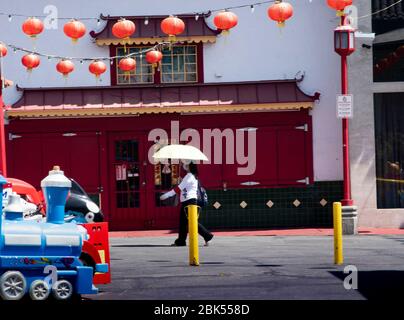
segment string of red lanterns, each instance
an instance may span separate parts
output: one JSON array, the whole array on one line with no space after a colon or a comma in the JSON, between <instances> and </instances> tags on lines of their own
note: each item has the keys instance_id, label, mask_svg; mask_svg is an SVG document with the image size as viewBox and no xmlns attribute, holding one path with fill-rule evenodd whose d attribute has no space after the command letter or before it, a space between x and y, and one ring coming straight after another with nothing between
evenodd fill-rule
<instances>
[{"instance_id":1,"label":"string of red lanterns","mask_svg":"<svg viewBox=\"0 0 404 320\"><path fill-rule=\"evenodd\" d=\"M162 32L167 35L170 43L176 42L176 37L185 31L186 26L183 20L175 16L170 16L162 20L160 27ZM277 21L279 26L284 26L286 20L293 16L293 8L290 4L280 0L276 0L274 4L268 9L268 16L273 20ZM230 30L238 25L238 16L233 12L226 10L221 10L214 18L214 23L216 27L224 35L228 34ZM136 26L133 21L122 18L112 25L112 33L117 39L127 40L136 32ZM72 39L72 42L75 43L86 34L86 26L80 21L76 19L72 19L65 24L63 30L66 36ZM24 21L22 28L23 32L30 37L35 38L44 31L44 23L39 19L35 17L30 17ZM40 63L39 56L33 52L29 52L28 54L24 55L21 61L28 71L38 67ZM75 69L74 63L69 59L61 57L61 59L56 66L57 71L61 73L66 77ZM154 48L146 53L146 61L153 66L153 72L161 61L163 56L160 50ZM118 67L127 74L136 69L136 60L125 54L125 57L119 60ZM89 72L95 75L97 78L107 70L105 63L95 58L89 65ZM5 57L7 54L7 47L0 43L0 57Z\"/></svg>"},{"instance_id":2,"label":"string of red lanterns","mask_svg":"<svg viewBox=\"0 0 404 320\"><path fill-rule=\"evenodd\" d=\"M403 58L404 58L404 45L399 46L394 52L389 53L389 54L386 58L381 59L375 64L374 69L375 74L377 74L383 72L391 67L396 63Z\"/></svg>"},{"instance_id":3,"label":"string of red lanterns","mask_svg":"<svg viewBox=\"0 0 404 320\"><path fill-rule=\"evenodd\" d=\"M225 10L239 9L246 8L254 8L257 6L263 5L275 2L277 0L266 0L262 1L239 5L231 6L223 8L218 9L218 8L213 9L209 9L205 11L195 12L191 12L195 14L195 18L199 17L199 15L209 12L213 13L218 12ZM28 15L15 13L0 12L0 16L6 16L11 23L13 17L23 17L28 18L32 16ZM76 20L94 20L100 23L100 17L90 17L86 16L84 17L77 17ZM60 20L58 21L65 20L70 21L71 17L62 16L59 16L52 19L55 20ZM176 16L187 15L190 13L189 11L181 13L177 13ZM37 15L38 18L47 18L47 15ZM313 0L309 0L310 2ZM255 10L251 10L252 12Z\"/></svg>"},{"instance_id":4,"label":"string of red lanterns","mask_svg":"<svg viewBox=\"0 0 404 320\"><path fill-rule=\"evenodd\" d=\"M52 58L60 59L60 61L56 66L57 71L61 73L66 77L74 70L74 65L71 59L80 59L81 63L85 60L91 60L89 67L89 71L94 74L97 78L107 70L106 64L102 60L112 60L120 58L118 66L122 71L129 72L135 70L137 61L130 56L141 55L145 52L142 51L137 53L133 53L120 57L120 56L104 58L94 58L90 59L86 58L68 58L52 56ZM27 69L27 71L31 71L39 65L39 55L43 55L42 54L21 48L18 49L29 53L22 58L22 63ZM164 45L168 43L159 43L159 44L149 49L145 50L147 62L153 65L153 68L162 60L162 52L154 48ZM0 42L0 59L6 56L8 52L7 46ZM15 51L17 47L10 45Z\"/></svg>"},{"instance_id":5,"label":"string of red lanterns","mask_svg":"<svg viewBox=\"0 0 404 320\"><path fill-rule=\"evenodd\" d=\"M231 8L235 8L251 7L253 13L254 6L270 2L274 2L268 9L268 17L277 22L279 27L283 27L286 20L290 19L293 15L293 6L290 4L281 0L275 0L273 1L266 1L249 5L236 6ZM214 17L214 25L225 34L238 25L238 18L236 14L226 9L219 9L210 11L219 13ZM170 41L175 40L175 37L185 31L185 24L180 18L173 16L169 16L161 22L161 30L168 35ZM121 19L113 25L112 32L114 36L120 39L127 39L135 33L137 27L131 20ZM86 34L86 28L84 24L76 19L70 20L63 27L65 35L71 38L73 43L75 43ZM30 37L35 38L44 31L44 23L39 19L35 17L28 17L22 25L23 32ZM404 46L401 46L387 57L378 61L375 66L375 72L380 72L389 67L404 56ZM39 66L40 62L39 55L19 47L19 50L29 52L21 60L23 65L30 71ZM342 16L346 7L352 5L353 0L327 0L328 6L336 10L337 16ZM67 58L59 57L61 59L55 68L61 73L66 76L74 70L74 63ZM136 69L136 60L130 57L136 54L130 54L121 59L118 66L122 70L128 72L132 71ZM153 48L146 53L146 61L151 64L154 68L159 64L162 59L162 52ZM98 60L93 60L89 66L89 71L98 77L106 71L106 64ZM0 58L4 58L8 54L7 46L0 42ZM119 57L109 57L104 60L111 60ZM44 55L50 58L56 58L56 56ZM82 60L92 60L84 57ZM195 19L200 18L197 13ZM101 18L95 18L98 22ZM81 18L88 20L91 18ZM15 51L17 47L13 46ZM7 14L10 18L11 14Z\"/></svg>"},{"instance_id":6,"label":"string of red lanterns","mask_svg":"<svg viewBox=\"0 0 404 320\"><path fill-rule=\"evenodd\" d=\"M226 7L210 9L204 11L194 12L191 13L195 14L195 19L198 20L200 15L202 15L208 12L213 13L232 10L236 9L249 8L251 11L251 13L254 13L256 7L267 4L282 0L267 0L265 1L261 1L239 5L230 6ZM22 17L29 18L30 15L14 13L10 12L0 12L0 16L6 16L10 22L13 20L13 17ZM401 5L402 0L394 0L394 3L372 13L371 15L389 10L393 7L397 5ZM76 20L93 20L97 21L97 25L100 25L101 17L87 17L77 17ZM331 6L333 8L341 3L353 0L330 0ZM59 17L52 18L52 20L59 20L57 21L65 20L70 21L72 17L57 16ZM189 15L189 11L181 13L177 13L176 16ZM47 18L47 15L37 15L36 18ZM145 23L146 25L149 18L145 17ZM335 9L339 11L343 11L344 9ZM314 0L308 0L310 3ZM343 8L347 6L343 4ZM336 6L333 4L337 2ZM367 15L364 17L359 17L362 18L367 17Z\"/></svg>"},{"instance_id":7,"label":"string of red lanterns","mask_svg":"<svg viewBox=\"0 0 404 320\"><path fill-rule=\"evenodd\" d=\"M292 5L281 0L274 0L275 2L268 10L268 14L270 18L278 22L278 24L283 26L285 21L293 15L293 9ZM183 33L185 29L185 24L183 20L175 16L169 16L161 21L161 29L163 33L167 34L171 41L175 41L176 36ZM238 24L238 16L234 13L227 10L221 10L214 18L214 25L220 30L227 32ZM119 39L128 39L136 32L136 26L133 21L122 18L113 25L112 30L112 34ZM83 37L86 32L86 28L84 24L77 19L73 19L64 25L64 33L71 38L73 42L77 42L79 38ZM22 28L25 34L31 37L35 37L44 31L44 25L42 21L35 17L30 17L23 23ZM328 0L328 4L338 10L344 9L346 5L352 4L352 0Z\"/></svg>"}]
</instances>

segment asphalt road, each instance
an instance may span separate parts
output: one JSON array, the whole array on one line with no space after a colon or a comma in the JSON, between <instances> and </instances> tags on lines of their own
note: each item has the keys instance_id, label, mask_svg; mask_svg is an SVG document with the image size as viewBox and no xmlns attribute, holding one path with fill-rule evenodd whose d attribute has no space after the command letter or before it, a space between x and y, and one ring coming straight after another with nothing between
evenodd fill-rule
<instances>
[{"instance_id":1,"label":"asphalt road","mask_svg":"<svg viewBox=\"0 0 404 320\"><path fill-rule=\"evenodd\" d=\"M344 237L344 265L338 266L333 265L333 238L329 236L286 236L215 237L209 247L200 247L200 267L188 266L188 247L169 247L175 237L141 238L111 238L112 272L112 284L99 286L101 294L87 298L103 300L153 300L234 299L238 300L247 299L354 299L386 299L403 293L404 287L404 236L385 236L362 235ZM346 290L342 282L346 276L343 272L346 265L354 265L358 270L358 289Z\"/></svg>"}]
</instances>

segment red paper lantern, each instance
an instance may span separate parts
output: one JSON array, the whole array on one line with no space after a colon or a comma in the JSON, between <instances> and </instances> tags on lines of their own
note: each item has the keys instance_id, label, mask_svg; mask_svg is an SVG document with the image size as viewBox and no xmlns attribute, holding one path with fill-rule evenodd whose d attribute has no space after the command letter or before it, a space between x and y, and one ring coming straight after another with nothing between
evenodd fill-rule
<instances>
[{"instance_id":1,"label":"red paper lantern","mask_svg":"<svg viewBox=\"0 0 404 320\"><path fill-rule=\"evenodd\" d=\"M217 14L214 19L214 23L217 28L224 31L226 33L231 29L235 27L238 23L238 19L237 15L231 12L227 11L224 11Z\"/></svg>"},{"instance_id":2,"label":"red paper lantern","mask_svg":"<svg viewBox=\"0 0 404 320\"><path fill-rule=\"evenodd\" d=\"M387 57L388 60L391 65L395 64L396 63L400 60L400 57L394 52L392 53L390 53Z\"/></svg>"},{"instance_id":3,"label":"red paper lantern","mask_svg":"<svg viewBox=\"0 0 404 320\"><path fill-rule=\"evenodd\" d=\"M93 74L94 74L96 78L99 78L102 73L106 72L107 68L105 63L101 61L93 61L89 66L89 71Z\"/></svg>"},{"instance_id":4,"label":"red paper lantern","mask_svg":"<svg viewBox=\"0 0 404 320\"><path fill-rule=\"evenodd\" d=\"M121 19L113 25L112 30L113 35L118 38L122 39L126 39L130 37L136 30L136 26L135 25L132 21L124 19Z\"/></svg>"},{"instance_id":5,"label":"red paper lantern","mask_svg":"<svg viewBox=\"0 0 404 320\"><path fill-rule=\"evenodd\" d=\"M285 25L285 21L292 17L293 15L293 7L291 4L280 1L276 1L273 5L270 6L267 13L268 13L269 18L277 22L279 27L284 27Z\"/></svg>"},{"instance_id":6,"label":"red paper lantern","mask_svg":"<svg viewBox=\"0 0 404 320\"><path fill-rule=\"evenodd\" d=\"M157 50L152 50L146 53L146 60L148 63L153 65L153 67L156 67L159 62L161 61L163 56L161 52Z\"/></svg>"},{"instance_id":7,"label":"red paper lantern","mask_svg":"<svg viewBox=\"0 0 404 320\"><path fill-rule=\"evenodd\" d=\"M29 36L33 38L34 38L43 31L44 27L44 25L42 21L34 17L30 17L32 18L29 18L23 23L22 28L23 32Z\"/></svg>"},{"instance_id":8,"label":"red paper lantern","mask_svg":"<svg viewBox=\"0 0 404 320\"><path fill-rule=\"evenodd\" d=\"M353 0L327 0L328 5L332 8L336 10L337 10L337 16L343 16L345 7L352 5Z\"/></svg>"},{"instance_id":9,"label":"red paper lantern","mask_svg":"<svg viewBox=\"0 0 404 320\"><path fill-rule=\"evenodd\" d=\"M6 56L8 51L6 45L5 45L2 43L0 43L0 57L4 57Z\"/></svg>"},{"instance_id":10,"label":"red paper lantern","mask_svg":"<svg viewBox=\"0 0 404 320\"><path fill-rule=\"evenodd\" d=\"M64 77L67 77L69 73L71 73L74 69L74 65L72 61L68 60L61 60L56 66L57 71L63 74Z\"/></svg>"},{"instance_id":11,"label":"red paper lantern","mask_svg":"<svg viewBox=\"0 0 404 320\"><path fill-rule=\"evenodd\" d=\"M388 62L387 58L385 58L381 60L377 63L380 69L380 71L383 71L389 67L389 60Z\"/></svg>"},{"instance_id":12,"label":"red paper lantern","mask_svg":"<svg viewBox=\"0 0 404 320\"><path fill-rule=\"evenodd\" d=\"M379 64L376 64L374 67L374 73L377 74L381 72L381 68L380 68Z\"/></svg>"},{"instance_id":13,"label":"red paper lantern","mask_svg":"<svg viewBox=\"0 0 404 320\"><path fill-rule=\"evenodd\" d=\"M403 57L404 55L404 45L400 46L395 52L396 53L398 57Z\"/></svg>"},{"instance_id":14,"label":"red paper lantern","mask_svg":"<svg viewBox=\"0 0 404 320\"><path fill-rule=\"evenodd\" d=\"M171 41L175 41L176 36L184 32L185 28L185 23L180 18L172 16L170 16L161 21L161 28L162 32L168 35L170 40Z\"/></svg>"},{"instance_id":15,"label":"red paper lantern","mask_svg":"<svg viewBox=\"0 0 404 320\"><path fill-rule=\"evenodd\" d=\"M385 65L385 68L390 68L392 64L392 62L387 58L383 58L381 61L382 64Z\"/></svg>"},{"instance_id":16,"label":"red paper lantern","mask_svg":"<svg viewBox=\"0 0 404 320\"><path fill-rule=\"evenodd\" d=\"M130 74L130 72L136 69L136 60L132 58L128 57L120 60L118 66L124 73L126 75L126 79L129 80Z\"/></svg>"},{"instance_id":17,"label":"red paper lantern","mask_svg":"<svg viewBox=\"0 0 404 320\"><path fill-rule=\"evenodd\" d=\"M73 43L77 43L78 39L84 36L86 32L86 28L85 26L82 22L75 20L74 20L67 22L64 26L64 33L69 37L72 39Z\"/></svg>"},{"instance_id":18,"label":"red paper lantern","mask_svg":"<svg viewBox=\"0 0 404 320\"><path fill-rule=\"evenodd\" d=\"M24 55L21 60L22 64L26 67L28 72L31 72L32 70L40 65L40 60L38 56L34 54L26 54L28 55Z\"/></svg>"},{"instance_id":19,"label":"red paper lantern","mask_svg":"<svg viewBox=\"0 0 404 320\"><path fill-rule=\"evenodd\" d=\"M118 65L119 69L120 69L126 73L128 73L136 69L136 60L132 58L128 57L120 60Z\"/></svg>"}]
</instances>

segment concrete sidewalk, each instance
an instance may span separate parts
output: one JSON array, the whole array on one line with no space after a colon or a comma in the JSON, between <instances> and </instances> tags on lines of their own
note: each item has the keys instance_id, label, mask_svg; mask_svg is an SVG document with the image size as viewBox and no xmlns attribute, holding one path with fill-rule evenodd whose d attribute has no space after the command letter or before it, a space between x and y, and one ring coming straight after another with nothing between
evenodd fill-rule
<instances>
[{"instance_id":1,"label":"concrete sidewalk","mask_svg":"<svg viewBox=\"0 0 404 320\"><path fill-rule=\"evenodd\" d=\"M175 234L163 233L164 237L158 236L151 237L139 236L127 238L111 238L112 285L100 286L101 294L90 299L128 299L143 300L166 299L170 300L183 299L235 299L239 300L258 299L262 300L273 299L387 299L401 296L404 288L404 235L371 235L364 233L359 236L344 236L344 265L336 266L333 262L333 237L326 235L272 236L272 234L254 234L255 236L220 234L216 232L216 236L209 247L200 246L200 267L192 267L188 265L188 247L169 247L175 238ZM354 265L359 271L358 290L348 290L344 288L343 281L346 276L343 272L346 265Z\"/></svg>"},{"instance_id":2,"label":"concrete sidewalk","mask_svg":"<svg viewBox=\"0 0 404 320\"><path fill-rule=\"evenodd\" d=\"M271 230L225 230L213 231L215 236L287 236L326 236L333 235L333 229L306 228L308 229L293 229ZM146 231L128 231L110 232L110 238L123 238L146 237L166 237L175 235L177 231L173 230L150 230ZM360 235L404 235L404 229L382 228L365 228L363 227L358 230Z\"/></svg>"}]
</instances>

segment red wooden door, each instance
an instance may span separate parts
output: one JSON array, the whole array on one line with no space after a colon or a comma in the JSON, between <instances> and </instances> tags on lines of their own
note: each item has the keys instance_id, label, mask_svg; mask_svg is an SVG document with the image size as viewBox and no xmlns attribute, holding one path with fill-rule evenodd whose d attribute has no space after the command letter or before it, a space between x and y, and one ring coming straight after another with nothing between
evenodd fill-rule
<instances>
[{"instance_id":1,"label":"red wooden door","mask_svg":"<svg viewBox=\"0 0 404 320\"><path fill-rule=\"evenodd\" d=\"M309 133L307 124L302 126L283 126L265 127L257 128L256 133L255 146L253 141L250 149L246 132L244 142L244 150L239 150L250 160L245 164L240 164L236 160L234 164L225 164L222 166L223 174L223 180L228 187L235 188L245 187L276 186L301 185L308 183L311 176L310 167L310 150L308 142ZM242 173L239 169L248 167L256 169ZM234 153L233 159L238 159ZM254 172L251 174L245 174L248 172ZM226 154L223 149L223 154Z\"/></svg>"},{"instance_id":2,"label":"red wooden door","mask_svg":"<svg viewBox=\"0 0 404 320\"><path fill-rule=\"evenodd\" d=\"M179 208L173 205L168 207L166 202L161 202L159 198L162 193L169 190L179 183L180 167L178 164L173 164L153 163L149 158L149 153L153 154L153 143L146 140L147 135L142 133L127 133L123 134L114 134L110 136L110 173L111 198L110 219L111 227L115 230L152 229L168 229L177 227L179 218Z\"/></svg>"},{"instance_id":3,"label":"red wooden door","mask_svg":"<svg viewBox=\"0 0 404 320\"><path fill-rule=\"evenodd\" d=\"M76 133L55 133L33 134L29 133L13 134L11 140L8 145L9 157L9 177L18 178L28 182L39 188L40 182L48 173L54 165L59 165L64 172L66 176L74 179L90 194L98 194L100 185L100 176L99 163L100 159L99 148L99 135L95 132L80 132Z\"/></svg>"},{"instance_id":4,"label":"red wooden door","mask_svg":"<svg viewBox=\"0 0 404 320\"><path fill-rule=\"evenodd\" d=\"M42 169L42 140L40 134L10 134L10 138L8 142L7 154L8 170L8 176L12 178L18 178L31 184L38 188L40 187L40 181L46 176Z\"/></svg>"},{"instance_id":5,"label":"red wooden door","mask_svg":"<svg viewBox=\"0 0 404 320\"><path fill-rule=\"evenodd\" d=\"M309 179L310 175L307 164L309 155L308 154L308 149L306 141L307 131L299 127L286 127L279 130L277 134L278 138L278 152L277 156L278 160L278 185L289 185L309 183Z\"/></svg>"},{"instance_id":6,"label":"red wooden door","mask_svg":"<svg viewBox=\"0 0 404 320\"><path fill-rule=\"evenodd\" d=\"M170 190L179 184L181 178L184 174L182 167L178 162L174 161L159 162L155 163L150 158L147 162L146 171L146 184L147 214L147 227L150 229L174 229L178 227L179 221L179 208L177 203L173 203L174 198L167 201L160 201L160 196L161 194ZM158 150L159 147L154 146L154 143L148 142L147 147L148 153L151 155Z\"/></svg>"},{"instance_id":7,"label":"red wooden door","mask_svg":"<svg viewBox=\"0 0 404 320\"><path fill-rule=\"evenodd\" d=\"M250 133L246 130L238 130L239 138L241 140L236 143L233 154L231 158L234 159L234 164L226 163L223 166L223 179L227 186L234 188L267 186L276 185L278 181L277 138L277 127L265 127L252 130L255 135L249 138ZM223 153L228 160L230 158L223 147Z\"/></svg>"},{"instance_id":8,"label":"red wooden door","mask_svg":"<svg viewBox=\"0 0 404 320\"><path fill-rule=\"evenodd\" d=\"M87 133L83 132L77 133L53 134L42 134L42 170L45 174L55 165L59 165L68 177L75 179L85 190L88 194L98 194L100 185L101 185L99 163L100 159L99 136L96 132Z\"/></svg>"},{"instance_id":9,"label":"red wooden door","mask_svg":"<svg viewBox=\"0 0 404 320\"><path fill-rule=\"evenodd\" d=\"M112 229L117 230L143 229L147 227L147 213L148 211L146 197L146 176L145 172L147 165L145 155L144 137L140 135L130 134L114 134L110 136L110 189L111 187L110 200L111 206L109 220Z\"/></svg>"}]
</instances>

